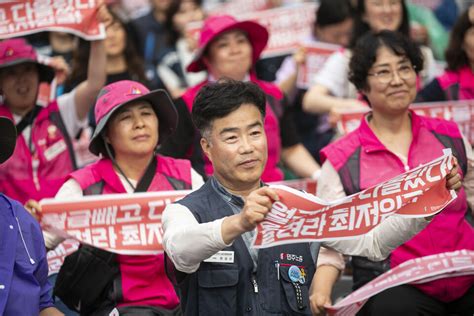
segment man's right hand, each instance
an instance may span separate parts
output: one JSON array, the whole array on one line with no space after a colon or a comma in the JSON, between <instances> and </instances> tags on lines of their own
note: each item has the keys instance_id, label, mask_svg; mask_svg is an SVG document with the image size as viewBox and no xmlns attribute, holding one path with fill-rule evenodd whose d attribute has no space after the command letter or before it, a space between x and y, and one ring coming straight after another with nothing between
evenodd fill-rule
<instances>
[{"instance_id":1,"label":"man's right hand","mask_svg":"<svg viewBox=\"0 0 474 316\"><path fill-rule=\"evenodd\" d=\"M262 187L249 194L245 200L245 203L242 211L238 214L225 218L222 224L222 228L221 230L224 243L229 244L236 238L245 232L254 230L259 223L264 219L266 215L271 209L273 202L279 200L277 193L272 189L268 187Z\"/></svg>"}]
</instances>

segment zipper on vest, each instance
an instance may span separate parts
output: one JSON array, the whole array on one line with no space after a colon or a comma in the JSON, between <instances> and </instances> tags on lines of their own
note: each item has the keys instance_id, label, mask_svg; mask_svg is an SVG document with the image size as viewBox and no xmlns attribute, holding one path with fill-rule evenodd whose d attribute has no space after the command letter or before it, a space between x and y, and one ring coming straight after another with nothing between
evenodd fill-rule
<instances>
[{"instance_id":1,"label":"zipper on vest","mask_svg":"<svg viewBox=\"0 0 474 316\"><path fill-rule=\"evenodd\" d=\"M251 280L254 290L254 293L258 293L258 285L255 275L252 275Z\"/></svg>"}]
</instances>

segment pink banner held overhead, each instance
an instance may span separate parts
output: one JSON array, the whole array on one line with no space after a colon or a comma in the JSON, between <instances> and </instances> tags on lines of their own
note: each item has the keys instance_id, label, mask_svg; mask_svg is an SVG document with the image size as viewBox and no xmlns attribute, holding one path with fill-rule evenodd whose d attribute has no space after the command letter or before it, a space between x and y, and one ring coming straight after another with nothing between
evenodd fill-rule
<instances>
[{"instance_id":1,"label":"pink banner held overhead","mask_svg":"<svg viewBox=\"0 0 474 316\"><path fill-rule=\"evenodd\" d=\"M272 186L281 199L274 203L270 212L266 217L257 227L257 231L254 241L254 247L259 248L269 247L283 244L351 238L367 233L378 225L389 216L396 214L406 217L425 217L438 213L456 197L455 192L446 188L446 176L452 168L454 159L449 150L445 150L447 154L426 164L402 174L392 179L350 196L331 202L326 202L311 195L283 186Z\"/></svg>"},{"instance_id":2,"label":"pink banner held overhead","mask_svg":"<svg viewBox=\"0 0 474 316\"><path fill-rule=\"evenodd\" d=\"M88 40L95 40L105 38L105 27L97 21L96 15L98 0L24 0L22 1L0 1L0 39L22 36L43 31L57 31L71 33Z\"/></svg>"}]
</instances>

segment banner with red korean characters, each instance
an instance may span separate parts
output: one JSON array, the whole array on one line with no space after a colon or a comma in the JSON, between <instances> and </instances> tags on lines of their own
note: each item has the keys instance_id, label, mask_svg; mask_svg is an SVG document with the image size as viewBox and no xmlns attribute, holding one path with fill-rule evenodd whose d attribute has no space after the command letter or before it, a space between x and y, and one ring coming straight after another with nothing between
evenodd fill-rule
<instances>
[{"instance_id":1,"label":"banner with red korean characters","mask_svg":"<svg viewBox=\"0 0 474 316\"><path fill-rule=\"evenodd\" d=\"M105 38L105 29L103 25L97 21L96 15L98 0L25 0L21 1L0 1L0 39L23 36L43 31L55 31L71 33L88 40L95 40Z\"/></svg>"},{"instance_id":2,"label":"banner with red korean characters","mask_svg":"<svg viewBox=\"0 0 474 316\"><path fill-rule=\"evenodd\" d=\"M424 283L438 279L466 275L474 275L474 250L460 250L432 255L409 260L390 270L363 286L346 297L333 306L327 308L328 314L335 316L350 316L354 315L359 311L369 298L381 292L393 287L404 284L417 283Z\"/></svg>"},{"instance_id":3,"label":"banner with red korean characters","mask_svg":"<svg viewBox=\"0 0 474 316\"><path fill-rule=\"evenodd\" d=\"M434 102L430 103L414 103L411 107L417 114L425 116L450 120L456 122L464 136L467 137L470 143L474 145L474 100L463 100L459 101ZM358 128L361 118L368 111L348 111L348 112L340 114L340 120L338 123L338 129L342 134L346 134Z\"/></svg>"},{"instance_id":4,"label":"banner with red korean characters","mask_svg":"<svg viewBox=\"0 0 474 316\"><path fill-rule=\"evenodd\" d=\"M306 58L305 62L300 68L298 72L297 83L297 87L301 89L309 89L312 84L312 78L317 74L331 54L332 54L342 48L340 46L321 42L317 42L319 43L306 44L303 46L305 50Z\"/></svg>"},{"instance_id":5,"label":"banner with red korean characters","mask_svg":"<svg viewBox=\"0 0 474 316\"><path fill-rule=\"evenodd\" d=\"M87 196L77 200L65 201L60 201L52 199L46 199L41 201L43 215L41 221L42 229L65 238L72 238L84 243L115 253L139 255L156 254L163 251L162 242L161 215L166 205L180 199L191 191L163 191L145 193Z\"/></svg>"},{"instance_id":6,"label":"banner with red korean characters","mask_svg":"<svg viewBox=\"0 0 474 316\"><path fill-rule=\"evenodd\" d=\"M379 224L389 216L396 214L406 217L425 217L438 213L456 197L456 193L446 188L446 176L452 168L454 159L448 148L444 155L428 163L418 167L380 184L350 196L331 202L326 202L314 196L283 186L272 186L280 197L279 201L273 203L272 208L263 221L258 225L253 247L260 248L270 247L283 244L351 238L367 233Z\"/></svg>"},{"instance_id":7,"label":"banner with red korean characters","mask_svg":"<svg viewBox=\"0 0 474 316\"><path fill-rule=\"evenodd\" d=\"M77 240L73 239L66 239L54 249L47 252L48 270L48 276L53 274L58 273L64 261L65 257L71 254L77 250L80 244Z\"/></svg>"}]
</instances>

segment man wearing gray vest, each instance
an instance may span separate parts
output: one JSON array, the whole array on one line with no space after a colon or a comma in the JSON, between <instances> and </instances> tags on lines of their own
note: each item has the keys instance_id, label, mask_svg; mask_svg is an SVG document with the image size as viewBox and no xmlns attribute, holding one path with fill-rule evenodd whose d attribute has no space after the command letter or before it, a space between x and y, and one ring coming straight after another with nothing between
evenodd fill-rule
<instances>
[{"instance_id":1,"label":"man wearing gray vest","mask_svg":"<svg viewBox=\"0 0 474 316\"><path fill-rule=\"evenodd\" d=\"M184 315L312 315L308 293L315 271L319 243L303 243L271 247L258 250L250 247L256 225L264 219L274 201L279 199L275 191L264 185L260 180L267 158L267 139L263 128L266 108L265 95L259 87L249 82L239 82L228 79L205 85L195 99L192 112L194 123L202 135L200 142L203 151L211 162L214 170L213 175L201 188L175 203L168 206L163 213L164 247L174 266L169 276L178 288ZM395 248L423 229L429 222L423 218L407 219L391 216L366 235L353 239L327 242L322 244L349 255L367 256L372 260L382 260Z\"/></svg>"}]
</instances>

